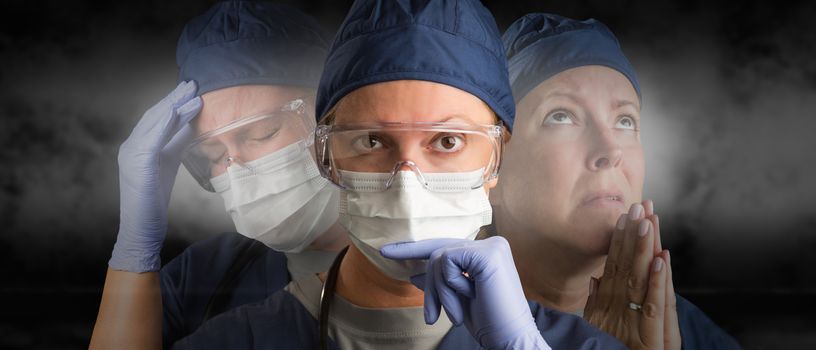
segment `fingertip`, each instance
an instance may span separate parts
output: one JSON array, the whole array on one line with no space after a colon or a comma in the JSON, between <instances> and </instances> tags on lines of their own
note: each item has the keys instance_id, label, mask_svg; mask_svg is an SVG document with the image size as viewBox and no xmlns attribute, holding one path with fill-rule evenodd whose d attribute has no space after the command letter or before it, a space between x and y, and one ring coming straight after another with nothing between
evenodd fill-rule
<instances>
[{"instance_id":1,"label":"fingertip","mask_svg":"<svg viewBox=\"0 0 816 350\"><path fill-rule=\"evenodd\" d=\"M654 259L653 266L653 271L656 272L661 272L663 269L664 265L664 261L661 257L657 257Z\"/></svg>"},{"instance_id":2,"label":"fingertip","mask_svg":"<svg viewBox=\"0 0 816 350\"><path fill-rule=\"evenodd\" d=\"M643 217L644 209L643 205L640 203L636 203L631 206L629 213L629 219L631 220L635 220L639 219Z\"/></svg>"},{"instance_id":3,"label":"fingertip","mask_svg":"<svg viewBox=\"0 0 816 350\"><path fill-rule=\"evenodd\" d=\"M424 316L426 324L430 325L435 323L439 316L440 309L440 305L436 292L433 287L433 285L428 285L428 290L425 291L424 306Z\"/></svg>"},{"instance_id":4,"label":"fingertip","mask_svg":"<svg viewBox=\"0 0 816 350\"><path fill-rule=\"evenodd\" d=\"M180 88L184 90L182 91L196 90L197 88L197 83L193 80L187 80L180 82L178 86Z\"/></svg>"},{"instance_id":5,"label":"fingertip","mask_svg":"<svg viewBox=\"0 0 816 350\"><path fill-rule=\"evenodd\" d=\"M177 87L174 92L174 96L176 101L183 101L191 98L196 95L197 87L194 81L182 81Z\"/></svg>"},{"instance_id":6,"label":"fingertip","mask_svg":"<svg viewBox=\"0 0 816 350\"><path fill-rule=\"evenodd\" d=\"M647 200L643 202L643 203L645 210L645 214L646 216L650 216L654 214L654 204L652 200Z\"/></svg>"},{"instance_id":7,"label":"fingertip","mask_svg":"<svg viewBox=\"0 0 816 350\"><path fill-rule=\"evenodd\" d=\"M453 312L446 308L445 311L449 319L454 326L460 326L463 322L463 317L457 313Z\"/></svg>"},{"instance_id":8,"label":"fingertip","mask_svg":"<svg viewBox=\"0 0 816 350\"><path fill-rule=\"evenodd\" d=\"M411 245L414 242L393 242L385 245L381 247L379 251L382 256L391 259L398 259L405 258L405 256L410 255L412 250Z\"/></svg>"},{"instance_id":9,"label":"fingertip","mask_svg":"<svg viewBox=\"0 0 816 350\"><path fill-rule=\"evenodd\" d=\"M438 315L433 315L431 311L426 307L424 310L424 317L426 324L431 325L432 325L437 321L438 317Z\"/></svg>"},{"instance_id":10,"label":"fingertip","mask_svg":"<svg viewBox=\"0 0 816 350\"><path fill-rule=\"evenodd\" d=\"M464 239L442 238L438 238L434 239L428 239L416 241L410 241L393 243L383 246L380 250L381 255L387 258L396 260L413 259L429 259L432 253L437 250L455 243L465 241Z\"/></svg>"},{"instance_id":11,"label":"fingertip","mask_svg":"<svg viewBox=\"0 0 816 350\"><path fill-rule=\"evenodd\" d=\"M508 247L509 249L509 243L507 239L505 237L501 236L493 236L485 239L484 241L491 242L491 244L499 245Z\"/></svg>"},{"instance_id":12,"label":"fingertip","mask_svg":"<svg viewBox=\"0 0 816 350\"><path fill-rule=\"evenodd\" d=\"M626 214L621 214L616 224L616 229L618 230L622 230L624 229L626 224L627 216Z\"/></svg>"},{"instance_id":13,"label":"fingertip","mask_svg":"<svg viewBox=\"0 0 816 350\"><path fill-rule=\"evenodd\" d=\"M198 95L183 104L175 110L182 119L182 123L186 123L193 119L200 111L203 105L202 99Z\"/></svg>"},{"instance_id":14,"label":"fingertip","mask_svg":"<svg viewBox=\"0 0 816 350\"><path fill-rule=\"evenodd\" d=\"M651 231L651 222L648 220L644 220L639 223L638 231L638 235L641 237L645 237L644 236Z\"/></svg>"},{"instance_id":15,"label":"fingertip","mask_svg":"<svg viewBox=\"0 0 816 350\"><path fill-rule=\"evenodd\" d=\"M379 251L382 256L386 258L392 259L394 246L397 243L390 243L392 244L387 244L381 247Z\"/></svg>"}]
</instances>

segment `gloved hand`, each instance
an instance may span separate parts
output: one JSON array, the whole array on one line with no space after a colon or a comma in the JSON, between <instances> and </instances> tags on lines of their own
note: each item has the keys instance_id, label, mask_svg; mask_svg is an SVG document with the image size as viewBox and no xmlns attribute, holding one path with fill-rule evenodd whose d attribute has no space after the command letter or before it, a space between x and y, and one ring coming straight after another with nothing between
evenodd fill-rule
<instances>
[{"instance_id":1,"label":"gloved hand","mask_svg":"<svg viewBox=\"0 0 816 350\"><path fill-rule=\"evenodd\" d=\"M181 152L194 136L194 132L188 122L198 114L202 107L201 98L195 96L197 87L194 81L181 83L167 96L145 113L128 138L120 147L118 156L120 189L120 228L109 264L112 269L133 272L144 272L159 271L161 264L159 255L167 229L167 214L171 190L181 162Z\"/></svg>"},{"instance_id":2,"label":"gloved hand","mask_svg":"<svg viewBox=\"0 0 816 350\"><path fill-rule=\"evenodd\" d=\"M427 273L412 277L412 283L425 291L425 319L428 324L436 323L442 305L450 320L456 325L464 324L479 343L486 349L550 349L534 323L529 306L524 296L508 243L503 237L492 237L484 240L446 239L433 239L414 242L394 243L382 247L381 254L387 258L399 260L410 259L428 259Z\"/></svg>"}]
</instances>

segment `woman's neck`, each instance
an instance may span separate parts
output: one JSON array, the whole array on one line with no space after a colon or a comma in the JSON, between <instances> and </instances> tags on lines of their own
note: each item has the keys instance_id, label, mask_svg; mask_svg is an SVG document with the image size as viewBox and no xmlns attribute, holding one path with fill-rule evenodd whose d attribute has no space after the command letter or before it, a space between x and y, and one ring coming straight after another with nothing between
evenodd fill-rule
<instances>
[{"instance_id":1,"label":"woman's neck","mask_svg":"<svg viewBox=\"0 0 816 350\"><path fill-rule=\"evenodd\" d=\"M317 237L307 248L308 250L329 251L339 251L350 244L347 231L340 225L339 221L337 221L324 233Z\"/></svg>"},{"instance_id":2,"label":"woman's neck","mask_svg":"<svg viewBox=\"0 0 816 350\"><path fill-rule=\"evenodd\" d=\"M369 261L355 246L351 245L341 264L337 281L337 294L341 296L356 306L371 308L389 308L422 306L424 301L424 293L409 282L394 279L387 276Z\"/></svg>"},{"instance_id":3,"label":"woman's neck","mask_svg":"<svg viewBox=\"0 0 816 350\"><path fill-rule=\"evenodd\" d=\"M593 277L598 277L602 271L605 258L603 257L593 259L575 254L571 254L568 250L546 241L539 241L535 243L519 242L515 245L510 243L515 258L517 269L527 298L531 299L545 306L564 312L570 312L583 311L588 297L590 280Z\"/></svg>"},{"instance_id":4,"label":"woman's neck","mask_svg":"<svg viewBox=\"0 0 816 350\"><path fill-rule=\"evenodd\" d=\"M602 272L605 261L605 256L588 256L577 251L558 244L547 238L547 235L533 233L510 222L504 222L497 220L498 233L504 236L508 239L524 291L527 298L535 301L544 306L564 312L570 312L583 311L589 294L589 286L591 277L599 277Z\"/></svg>"}]
</instances>

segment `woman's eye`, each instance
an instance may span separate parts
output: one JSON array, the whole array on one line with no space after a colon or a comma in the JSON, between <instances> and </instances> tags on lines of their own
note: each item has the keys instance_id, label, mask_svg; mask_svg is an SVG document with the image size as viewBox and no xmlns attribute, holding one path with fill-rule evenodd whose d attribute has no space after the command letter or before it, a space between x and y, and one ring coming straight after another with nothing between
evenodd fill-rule
<instances>
[{"instance_id":1,"label":"woman's eye","mask_svg":"<svg viewBox=\"0 0 816 350\"><path fill-rule=\"evenodd\" d=\"M628 130L636 130L636 123L633 117L629 116L624 116L620 118L619 118L615 125L615 128L623 129Z\"/></svg>"},{"instance_id":2,"label":"woman's eye","mask_svg":"<svg viewBox=\"0 0 816 350\"><path fill-rule=\"evenodd\" d=\"M352 147L359 152L370 152L374 150L382 148L383 146L382 142L374 135L364 135L358 137L354 139L352 143Z\"/></svg>"},{"instance_id":3,"label":"woman's eye","mask_svg":"<svg viewBox=\"0 0 816 350\"><path fill-rule=\"evenodd\" d=\"M556 110L547 115L544 120L543 124L556 125L565 125L574 124L573 118L572 118L571 114L565 111L560 110Z\"/></svg>"},{"instance_id":4,"label":"woman's eye","mask_svg":"<svg viewBox=\"0 0 816 350\"><path fill-rule=\"evenodd\" d=\"M248 135L248 140L255 142L262 142L268 140L273 137L277 135L280 130L280 126L272 129L266 128L258 128Z\"/></svg>"},{"instance_id":5,"label":"woman's eye","mask_svg":"<svg viewBox=\"0 0 816 350\"><path fill-rule=\"evenodd\" d=\"M255 141L261 141L266 140L270 138L276 134L276 132L273 132L254 138Z\"/></svg>"},{"instance_id":6,"label":"woman's eye","mask_svg":"<svg viewBox=\"0 0 816 350\"><path fill-rule=\"evenodd\" d=\"M462 136L452 135L446 135L436 139L431 146L436 150L442 152L455 152L460 150L465 145L465 141Z\"/></svg>"}]
</instances>

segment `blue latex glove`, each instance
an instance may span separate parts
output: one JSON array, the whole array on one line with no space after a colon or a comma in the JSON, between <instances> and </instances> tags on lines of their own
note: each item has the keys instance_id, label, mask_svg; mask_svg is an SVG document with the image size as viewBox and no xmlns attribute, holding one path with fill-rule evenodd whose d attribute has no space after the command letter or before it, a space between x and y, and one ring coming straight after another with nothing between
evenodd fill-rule
<instances>
[{"instance_id":1,"label":"blue latex glove","mask_svg":"<svg viewBox=\"0 0 816 350\"><path fill-rule=\"evenodd\" d=\"M189 123L201 110L202 102L200 97L195 96L197 85L193 81L181 83L167 96L145 113L128 138L120 147L118 156L120 189L120 228L109 264L112 269L133 272L146 272L157 271L161 268L160 253L167 229L167 214L171 190L181 163L181 153L195 135Z\"/></svg>"},{"instance_id":2,"label":"blue latex glove","mask_svg":"<svg viewBox=\"0 0 816 350\"><path fill-rule=\"evenodd\" d=\"M444 308L450 320L456 325L464 324L482 347L489 349L550 349L537 328L522 289L508 243L503 237L493 237L478 241L459 239L434 239L390 244L382 247L381 254L387 258L398 260L411 259L428 259L427 273L412 277L412 282L425 291L425 323L432 324L437 321L440 313L440 305Z\"/></svg>"}]
</instances>

